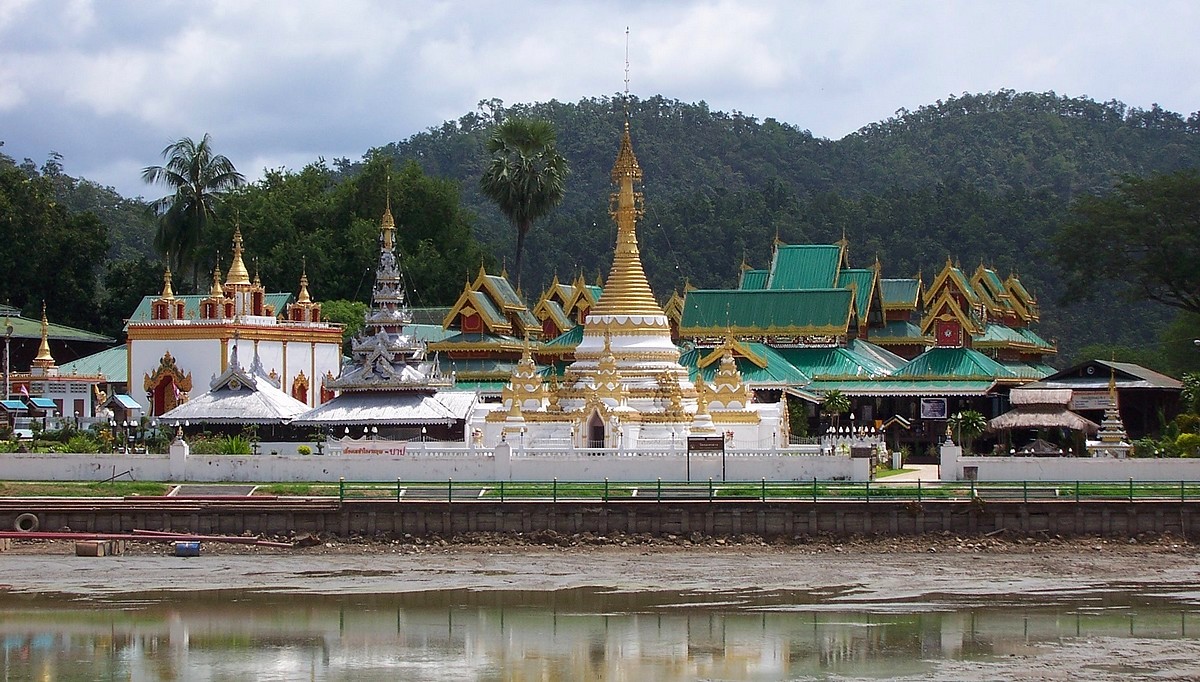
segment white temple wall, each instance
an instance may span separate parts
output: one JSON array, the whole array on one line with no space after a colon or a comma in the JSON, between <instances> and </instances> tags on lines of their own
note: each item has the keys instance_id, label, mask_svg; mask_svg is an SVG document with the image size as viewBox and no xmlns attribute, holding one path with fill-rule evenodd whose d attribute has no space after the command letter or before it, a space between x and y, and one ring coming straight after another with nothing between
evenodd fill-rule
<instances>
[{"instance_id":1,"label":"white temple wall","mask_svg":"<svg viewBox=\"0 0 1200 682\"><path fill-rule=\"evenodd\" d=\"M435 447L420 448L421 444L350 440L344 444L334 440L325 453L337 452L343 447L356 454L231 456L225 455L188 455L174 460L169 455L13 454L0 458L0 480L103 480L112 477L144 481L264 482L281 481L392 481L398 479L414 481L502 481L604 481L624 482L683 481L690 476L691 481L724 480L869 480L869 460L837 456L821 456L794 449L792 454L745 452L689 455L684 451L633 455L609 451L577 452L525 451L505 445L493 450ZM273 444L263 443L263 452L271 452Z\"/></svg>"},{"instance_id":2,"label":"white temple wall","mask_svg":"<svg viewBox=\"0 0 1200 682\"><path fill-rule=\"evenodd\" d=\"M1200 480L1200 459L1178 458L1166 458L1150 459L1094 457L1019 457L997 456L963 456L959 446L942 446L940 475L943 480L966 480L964 467L973 467L978 481L1129 481L1168 481L1172 482Z\"/></svg>"},{"instance_id":3,"label":"white temple wall","mask_svg":"<svg viewBox=\"0 0 1200 682\"><path fill-rule=\"evenodd\" d=\"M208 390L210 379L221 371L220 358L220 342L216 339L167 340L129 340L128 351L130 362L128 394L149 414L149 404L143 387L145 376L154 373L165 353L169 352L175 360L175 364L184 375L191 373L193 385L190 395L198 395Z\"/></svg>"}]
</instances>

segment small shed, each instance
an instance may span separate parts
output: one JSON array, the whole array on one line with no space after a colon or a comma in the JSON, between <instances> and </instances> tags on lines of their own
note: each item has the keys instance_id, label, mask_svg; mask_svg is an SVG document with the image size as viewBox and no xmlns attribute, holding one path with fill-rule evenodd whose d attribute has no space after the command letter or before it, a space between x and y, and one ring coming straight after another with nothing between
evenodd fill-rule
<instances>
[{"instance_id":1,"label":"small shed","mask_svg":"<svg viewBox=\"0 0 1200 682\"><path fill-rule=\"evenodd\" d=\"M5 422L11 428L15 428L15 419L19 416L25 416L28 412L28 408L23 401L15 399L0 400L0 412L2 412L5 418Z\"/></svg>"},{"instance_id":2,"label":"small shed","mask_svg":"<svg viewBox=\"0 0 1200 682\"><path fill-rule=\"evenodd\" d=\"M119 422L139 422L143 413L143 408L137 401L130 396L125 394L114 394L104 403L104 407L111 411L112 418Z\"/></svg>"}]
</instances>

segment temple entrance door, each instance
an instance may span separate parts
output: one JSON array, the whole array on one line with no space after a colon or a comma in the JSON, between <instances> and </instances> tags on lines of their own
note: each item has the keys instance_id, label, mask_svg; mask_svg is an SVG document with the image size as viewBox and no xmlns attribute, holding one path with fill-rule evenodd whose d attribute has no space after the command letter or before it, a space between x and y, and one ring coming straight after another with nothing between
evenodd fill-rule
<instances>
[{"instance_id":1,"label":"temple entrance door","mask_svg":"<svg viewBox=\"0 0 1200 682\"><path fill-rule=\"evenodd\" d=\"M603 448L605 441L605 431L604 422L598 413L594 413L588 423L588 429L587 448Z\"/></svg>"}]
</instances>

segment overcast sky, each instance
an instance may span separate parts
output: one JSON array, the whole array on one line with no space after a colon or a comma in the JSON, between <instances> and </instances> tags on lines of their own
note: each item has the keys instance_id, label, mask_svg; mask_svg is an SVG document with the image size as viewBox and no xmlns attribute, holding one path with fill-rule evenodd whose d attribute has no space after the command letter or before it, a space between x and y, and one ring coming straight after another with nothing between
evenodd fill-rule
<instances>
[{"instance_id":1,"label":"overcast sky","mask_svg":"<svg viewBox=\"0 0 1200 682\"><path fill-rule=\"evenodd\" d=\"M321 156L359 158L368 148L396 141L475 109L479 99L497 98L510 103L604 96L624 89L627 26L631 27L629 89L641 98L658 94L688 102L704 100L713 108L782 120L834 140L893 113L955 94L996 90L1051 91L1148 107L1153 103L1186 115L1200 109L1200 2L1139 0L906 2L763 0L744 1L462 2L182 0L0 0L0 152L41 163L52 150L63 154L67 173L114 186L126 196L158 197L163 191L140 183L140 168L160 162L160 151L173 140L211 133L216 148L252 179L266 167L298 168Z\"/></svg>"}]
</instances>

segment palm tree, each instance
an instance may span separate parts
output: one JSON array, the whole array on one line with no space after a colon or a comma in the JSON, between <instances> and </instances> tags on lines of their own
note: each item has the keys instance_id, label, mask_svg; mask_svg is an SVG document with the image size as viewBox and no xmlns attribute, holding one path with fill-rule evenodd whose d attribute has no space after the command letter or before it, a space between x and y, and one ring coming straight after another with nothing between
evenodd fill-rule
<instances>
[{"instance_id":1,"label":"palm tree","mask_svg":"<svg viewBox=\"0 0 1200 682\"><path fill-rule=\"evenodd\" d=\"M955 438L959 440L961 445L965 444L965 449L968 454L972 452L973 440L987 429L987 420L980 412L973 410L965 410L951 416L948 421Z\"/></svg>"},{"instance_id":2,"label":"palm tree","mask_svg":"<svg viewBox=\"0 0 1200 682\"><path fill-rule=\"evenodd\" d=\"M244 176L238 172L226 156L212 154L211 137L206 133L199 143L186 137L167 146L162 152L166 165L145 167L141 178L149 184L164 184L174 192L157 200L150 205L161 218L154 242L155 249L169 257L177 272L183 273L190 266L194 288L196 281L196 252L204 231L215 219L215 202L222 194L246 183Z\"/></svg>"},{"instance_id":3,"label":"palm tree","mask_svg":"<svg viewBox=\"0 0 1200 682\"><path fill-rule=\"evenodd\" d=\"M839 425L840 421L840 415L850 410L851 406L849 397L837 390L830 390L825 396L821 406L822 411L832 417L833 426Z\"/></svg>"},{"instance_id":4,"label":"palm tree","mask_svg":"<svg viewBox=\"0 0 1200 682\"><path fill-rule=\"evenodd\" d=\"M486 144L491 159L480 180L480 187L483 194L494 202L516 230L517 235L514 272L516 289L520 289L522 257L525 237L535 222L546 215L561 202L565 192L565 179L569 172L566 159L557 152L554 126L546 121L521 118L509 118L499 125Z\"/></svg>"}]
</instances>

